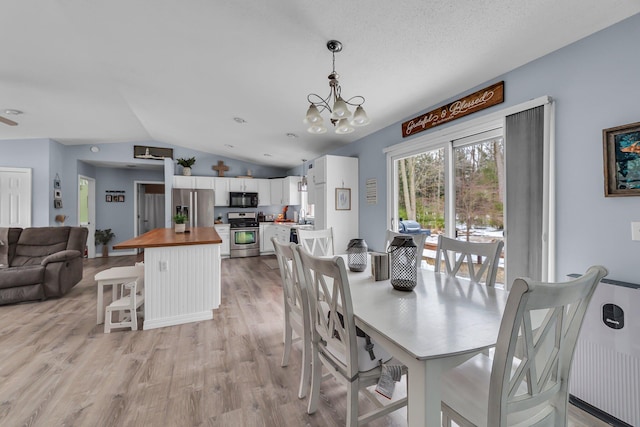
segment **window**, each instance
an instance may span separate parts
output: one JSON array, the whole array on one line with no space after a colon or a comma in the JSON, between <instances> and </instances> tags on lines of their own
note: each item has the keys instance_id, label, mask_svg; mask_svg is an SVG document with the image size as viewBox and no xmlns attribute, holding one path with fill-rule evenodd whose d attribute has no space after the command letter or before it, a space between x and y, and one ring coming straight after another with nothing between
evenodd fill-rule
<instances>
[{"instance_id":1,"label":"window","mask_svg":"<svg viewBox=\"0 0 640 427\"><path fill-rule=\"evenodd\" d=\"M545 97L473 120L387 148L388 182L388 219L392 229L399 230L405 221L416 221L422 233L430 233L422 256L433 264L438 233L470 241L491 241L502 238L505 242L505 252L498 281L509 284L516 276L528 276L538 280L554 280L553 244L553 170L552 105L549 98ZM513 242L509 246L509 222L511 226L510 235ZM514 263L507 263L510 252ZM535 212L525 219L526 212ZM522 200L523 194L531 201ZM532 221L538 223L535 227L531 226Z\"/></svg>"}]
</instances>

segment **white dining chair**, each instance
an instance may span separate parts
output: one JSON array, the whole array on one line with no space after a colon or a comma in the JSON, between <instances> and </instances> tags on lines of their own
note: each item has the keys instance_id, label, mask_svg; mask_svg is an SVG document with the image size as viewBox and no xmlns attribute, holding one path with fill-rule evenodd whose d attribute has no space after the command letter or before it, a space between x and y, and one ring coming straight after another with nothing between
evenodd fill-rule
<instances>
[{"instance_id":1,"label":"white dining chair","mask_svg":"<svg viewBox=\"0 0 640 427\"><path fill-rule=\"evenodd\" d=\"M422 233L416 234L406 234L397 232L387 229L386 232L385 251L387 251L391 243L395 237L400 236L412 236L414 243L418 249L418 253L421 260L422 258L427 235Z\"/></svg>"},{"instance_id":2,"label":"white dining chair","mask_svg":"<svg viewBox=\"0 0 640 427\"><path fill-rule=\"evenodd\" d=\"M333 228L331 227L327 229L315 230L310 230L298 229L298 244L305 248L310 253L315 256L334 256Z\"/></svg>"},{"instance_id":3,"label":"white dining chair","mask_svg":"<svg viewBox=\"0 0 640 427\"><path fill-rule=\"evenodd\" d=\"M477 242L470 242L453 239L440 235L438 238L438 242L435 259L435 271L440 272L442 268L441 263L444 263L446 274L454 276L461 274L461 267L465 265L469 274L464 276L477 283L484 283L488 286L494 286L496 279L500 257L504 243L503 241L489 242L485 243Z\"/></svg>"},{"instance_id":4,"label":"white dining chair","mask_svg":"<svg viewBox=\"0 0 640 427\"><path fill-rule=\"evenodd\" d=\"M284 306L284 350L281 364L282 368L288 366L292 343L297 342L302 342L302 358L298 398L304 398L309 385L311 366L310 333L310 316L307 292L302 289L305 284L298 253L293 251L294 243L280 243L275 236L271 238L279 266L283 286ZM294 331L298 338L293 338Z\"/></svg>"},{"instance_id":5,"label":"white dining chair","mask_svg":"<svg viewBox=\"0 0 640 427\"><path fill-rule=\"evenodd\" d=\"M320 396L320 384L323 379L322 366L337 380L347 386L347 404L346 427L353 427L361 425L405 406L407 401L406 397L384 404L367 388L377 384L382 372L382 363L390 361L391 356L384 348L367 336L358 337L345 263L343 257L315 257L298 245L295 250L299 252L309 297L311 316L311 339L312 359L311 388L307 411L309 415L316 412ZM358 406L360 393L365 396L374 403L376 409L361 415Z\"/></svg>"},{"instance_id":6,"label":"white dining chair","mask_svg":"<svg viewBox=\"0 0 640 427\"><path fill-rule=\"evenodd\" d=\"M537 282L527 278L519 278L515 280L509 294L501 324L493 360L482 353L442 375L442 404L443 426L451 426L452 419L459 426L497 427L512 426L567 426L568 387L570 370L576 343L588 304L598 283L608 273L604 267L594 266L578 279L562 283ZM520 357L516 357L516 348L522 342L525 349ZM544 319L536 331L533 325L535 316Z\"/></svg>"},{"instance_id":7,"label":"white dining chair","mask_svg":"<svg viewBox=\"0 0 640 427\"><path fill-rule=\"evenodd\" d=\"M119 298L108 305L105 309L104 333L110 333L111 329L116 328L129 328L134 331L138 329L138 324L137 319L138 315L138 311L144 303L144 277L142 276L133 281L122 284L119 294ZM112 321L113 313L118 313L118 321Z\"/></svg>"}]
</instances>

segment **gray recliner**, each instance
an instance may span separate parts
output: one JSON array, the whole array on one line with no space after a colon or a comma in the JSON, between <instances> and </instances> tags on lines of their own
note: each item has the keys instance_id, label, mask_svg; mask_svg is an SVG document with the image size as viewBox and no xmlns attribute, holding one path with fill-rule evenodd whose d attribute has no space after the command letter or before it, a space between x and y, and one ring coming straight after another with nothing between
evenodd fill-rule
<instances>
[{"instance_id":1,"label":"gray recliner","mask_svg":"<svg viewBox=\"0 0 640 427\"><path fill-rule=\"evenodd\" d=\"M65 294L82 279L83 262L82 261L89 230L83 227L35 227L26 229L16 228L0 228L0 305L33 300L42 300L52 297L59 297Z\"/></svg>"}]
</instances>

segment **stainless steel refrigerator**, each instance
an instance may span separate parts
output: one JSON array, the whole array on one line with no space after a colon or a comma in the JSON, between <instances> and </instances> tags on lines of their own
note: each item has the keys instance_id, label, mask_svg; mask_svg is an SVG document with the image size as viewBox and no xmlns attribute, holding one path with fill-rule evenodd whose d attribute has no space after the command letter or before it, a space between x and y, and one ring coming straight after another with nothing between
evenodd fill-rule
<instances>
[{"instance_id":1,"label":"stainless steel refrigerator","mask_svg":"<svg viewBox=\"0 0 640 427\"><path fill-rule=\"evenodd\" d=\"M188 219L186 223L186 227L213 227L215 219L214 214L214 190L208 189L173 189L172 196L173 209L172 216L179 213L186 215Z\"/></svg>"}]
</instances>

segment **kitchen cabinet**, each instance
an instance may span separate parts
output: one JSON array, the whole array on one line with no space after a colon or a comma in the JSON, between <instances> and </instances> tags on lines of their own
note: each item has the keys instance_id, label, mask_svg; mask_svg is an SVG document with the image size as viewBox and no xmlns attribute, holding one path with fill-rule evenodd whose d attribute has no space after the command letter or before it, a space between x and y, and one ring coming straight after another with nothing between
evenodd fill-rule
<instances>
[{"instance_id":1,"label":"kitchen cabinet","mask_svg":"<svg viewBox=\"0 0 640 427\"><path fill-rule=\"evenodd\" d=\"M271 190L271 205L300 205L300 194L298 188L298 183L302 178L298 176L291 176L280 179L272 179L270 188Z\"/></svg>"},{"instance_id":2,"label":"kitchen cabinet","mask_svg":"<svg viewBox=\"0 0 640 427\"><path fill-rule=\"evenodd\" d=\"M256 179L250 178L229 178L229 191L234 192L258 192L258 184Z\"/></svg>"},{"instance_id":3,"label":"kitchen cabinet","mask_svg":"<svg viewBox=\"0 0 640 427\"><path fill-rule=\"evenodd\" d=\"M186 176L176 175L173 178L173 188L188 189L194 189L195 187L195 177L190 176Z\"/></svg>"},{"instance_id":4,"label":"kitchen cabinet","mask_svg":"<svg viewBox=\"0 0 640 427\"><path fill-rule=\"evenodd\" d=\"M215 207L216 206L229 206L229 182L230 178L218 177L213 177Z\"/></svg>"},{"instance_id":5,"label":"kitchen cabinet","mask_svg":"<svg viewBox=\"0 0 640 427\"><path fill-rule=\"evenodd\" d=\"M313 181L307 184L314 189L311 190L314 202L314 220L315 230L333 228L334 246L336 253L345 253L349 240L359 237L359 201L358 158L339 156L327 155L315 160L312 169ZM351 210L336 210L335 197L337 188L349 188L351 197Z\"/></svg>"},{"instance_id":6,"label":"kitchen cabinet","mask_svg":"<svg viewBox=\"0 0 640 427\"><path fill-rule=\"evenodd\" d=\"M272 223L260 223L260 253L270 253L274 252L274 248L270 238L274 237L278 237L278 228L280 227ZM280 241L280 239L277 240Z\"/></svg>"},{"instance_id":7,"label":"kitchen cabinet","mask_svg":"<svg viewBox=\"0 0 640 427\"><path fill-rule=\"evenodd\" d=\"M219 235L222 240L222 243L220 247L220 255L226 257L230 256L230 224L215 224L214 227L216 231Z\"/></svg>"},{"instance_id":8,"label":"kitchen cabinet","mask_svg":"<svg viewBox=\"0 0 640 427\"><path fill-rule=\"evenodd\" d=\"M269 179L256 179L258 186L258 206L267 206L272 204L271 199L271 184Z\"/></svg>"}]
</instances>

